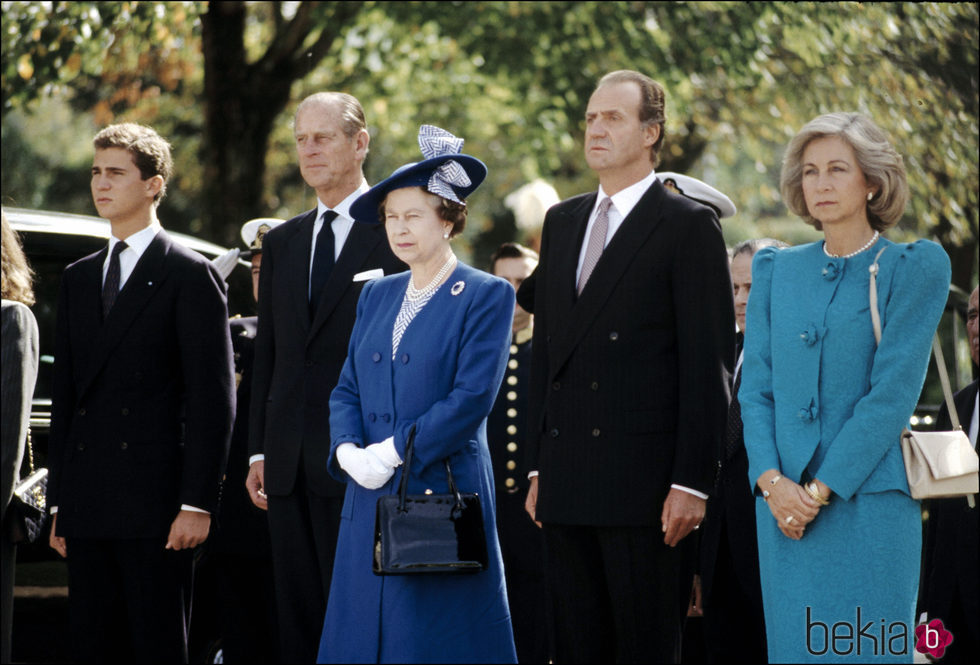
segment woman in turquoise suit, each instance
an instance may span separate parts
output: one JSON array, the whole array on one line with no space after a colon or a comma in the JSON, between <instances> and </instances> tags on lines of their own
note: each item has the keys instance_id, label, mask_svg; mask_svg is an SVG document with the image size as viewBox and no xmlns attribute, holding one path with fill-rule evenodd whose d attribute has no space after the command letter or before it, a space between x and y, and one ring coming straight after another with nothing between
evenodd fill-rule
<instances>
[{"instance_id":1,"label":"woman in turquoise suit","mask_svg":"<svg viewBox=\"0 0 980 665\"><path fill-rule=\"evenodd\" d=\"M477 159L459 153L463 141L435 127L422 126L418 139L426 160L403 166L356 201L351 209L354 219L383 219L393 252L412 270L367 283L361 295L346 363L330 401L332 439L329 472L347 484L329 599L317 662L352 663L517 662L501 558L495 527L494 483L486 435L486 420L500 385L508 355L514 292L508 282L457 262L449 240L462 231L466 214L464 199L485 179L486 167ZM481 498L489 559L488 570L466 575L377 576L371 572L377 498L396 493L402 473L409 473L408 494L446 493L445 457L461 492L476 492ZM406 438L413 426L416 430L411 469L404 468Z\"/></svg>"},{"instance_id":2,"label":"woman in turquoise suit","mask_svg":"<svg viewBox=\"0 0 980 665\"><path fill-rule=\"evenodd\" d=\"M788 145L782 168L781 191L789 209L824 233L825 240L788 249L763 249L755 255L747 318L753 323L746 339L740 399L750 466L748 480L756 489L758 540L769 657L772 662L882 661L911 662L914 649L914 610L919 577L921 522L919 503L910 498L899 440L919 397L930 356L930 342L946 302L950 280L950 263L941 246L925 240L897 245L879 235L901 218L909 195L903 162L880 129L867 117L851 112L819 116L804 127ZM882 323L882 341L876 346L869 306L869 268L877 261L877 294Z\"/></svg>"}]
</instances>

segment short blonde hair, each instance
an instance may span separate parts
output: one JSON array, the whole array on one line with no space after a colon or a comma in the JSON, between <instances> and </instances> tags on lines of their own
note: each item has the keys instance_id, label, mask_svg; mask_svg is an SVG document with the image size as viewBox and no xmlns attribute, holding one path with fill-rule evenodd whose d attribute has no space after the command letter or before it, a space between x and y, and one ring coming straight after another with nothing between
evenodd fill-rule
<instances>
[{"instance_id":1,"label":"short blonde hair","mask_svg":"<svg viewBox=\"0 0 980 665\"><path fill-rule=\"evenodd\" d=\"M819 138L835 136L848 143L854 151L860 168L869 184L876 189L872 198L867 204L867 216L872 229L881 232L897 223L904 213L909 197L909 190L903 159L892 146L884 132L868 116L851 112L837 112L819 116L805 125L790 142L786 150L781 168L780 187L783 199L789 210L820 231L823 225L809 214L802 189L802 167L803 153L810 142Z\"/></svg>"}]
</instances>

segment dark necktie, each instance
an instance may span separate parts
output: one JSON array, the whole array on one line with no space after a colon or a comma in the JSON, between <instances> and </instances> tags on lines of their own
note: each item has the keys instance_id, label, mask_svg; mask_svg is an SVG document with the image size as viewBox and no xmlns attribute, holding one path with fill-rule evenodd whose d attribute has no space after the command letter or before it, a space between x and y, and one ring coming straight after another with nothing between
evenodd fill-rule
<instances>
[{"instance_id":1,"label":"dark necktie","mask_svg":"<svg viewBox=\"0 0 980 665\"><path fill-rule=\"evenodd\" d=\"M105 319L113 306L119 292L120 288L121 273L119 255L127 246L125 242L121 241L114 246L110 259L102 292L102 307L103 319Z\"/></svg>"},{"instance_id":2,"label":"dark necktie","mask_svg":"<svg viewBox=\"0 0 980 665\"><path fill-rule=\"evenodd\" d=\"M315 312L322 293L334 265L335 241L331 223L339 214L332 210L327 210L322 217L323 223L319 232L316 237L316 241L310 279L310 311L311 317Z\"/></svg>"},{"instance_id":3,"label":"dark necktie","mask_svg":"<svg viewBox=\"0 0 980 665\"><path fill-rule=\"evenodd\" d=\"M732 392L732 398L730 404L726 423L725 440L725 459L728 460L732 458L743 445L743 424L741 416L740 404L737 395L741 381L741 367L736 374Z\"/></svg>"}]
</instances>

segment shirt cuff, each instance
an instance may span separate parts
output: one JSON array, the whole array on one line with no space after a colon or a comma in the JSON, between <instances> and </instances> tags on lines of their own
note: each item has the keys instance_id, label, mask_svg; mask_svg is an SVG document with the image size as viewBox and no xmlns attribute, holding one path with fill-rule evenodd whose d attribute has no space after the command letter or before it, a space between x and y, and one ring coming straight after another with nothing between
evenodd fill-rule
<instances>
[{"instance_id":1,"label":"shirt cuff","mask_svg":"<svg viewBox=\"0 0 980 665\"><path fill-rule=\"evenodd\" d=\"M534 478L539 476L539 471L535 470L536 471L532 471L528 472L527 477L529 479Z\"/></svg>"},{"instance_id":2,"label":"shirt cuff","mask_svg":"<svg viewBox=\"0 0 980 665\"><path fill-rule=\"evenodd\" d=\"M58 510L58 506L51 506L49 511L51 515L53 515L57 514Z\"/></svg>"},{"instance_id":3,"label":"shirt cuff","mask_svg":"<svg viewBox=\"0 0 980 665\"><path fill-rule=\"evenodd\" d=\"M206 514L210 515L209 511L208 511L185 504L181 504L181 510Z\"/></svg>"},{"instance_id":4,"label":"shirt cuff","mask_svg":"<svg viewBox=\"0 0 980 665\"><path fill-rule=\"evenodd\" d=\"M671 488L680 490L686 492L695 496L703 500L708 500L708 495L693 489L683 486L675 484L671 484Z\"/></svg>"},{"instance_id":5,"label":"shirt cuff","mask_svg":"<svg viewBox=\"0 0 980 665\"><path fill-rule=\"evenodd\" d=\"M249 467L256 462L260 461L264 461L264 454L256 454L249 457Z\"/></svg>"}]
</instances>

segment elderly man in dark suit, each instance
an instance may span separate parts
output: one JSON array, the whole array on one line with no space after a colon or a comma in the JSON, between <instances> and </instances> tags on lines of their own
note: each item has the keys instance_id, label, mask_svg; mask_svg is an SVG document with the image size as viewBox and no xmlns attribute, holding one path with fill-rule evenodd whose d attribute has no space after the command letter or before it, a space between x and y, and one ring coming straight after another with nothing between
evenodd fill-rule
<instances>
[{"instance_id":1,"label":"elderly man in dark suit","mask_svg":"<svg viewBox=\"0 0 980 665\"><path fill-rule=\"evenodd\" d=\"M316 656L328 597L345 486L327 475L327 460L330 448L329 399L345 360L361 288L366 280L406 269L393 255L381 223L355 223L349 212L352 202L369 189L361 169L370 144L362 107L354 97L341 93L318 93L304 99L296 110L294 131L301 174L317 194L317 206L270 231L264 238L259 293L259 320L255 352L247 486L254 504L268 510L282 663L312 663Z\"/></svg>"},{"instance_id":2,"label":"elderly man in dark suit","mask_svg":"<svg viewBox=\"0 0 980 665\"><path fill-rule=\"evenodd\" d=\"M541 259L533 282L535 319L529 413L528 468L532 476L525 507L543 525L556 633L556 662L669 662L679 660L680 633L693 567L691 548L676 546L701 523L724 428L734 350L734 320L727 252L714 210L666 190L653 173L664 138L664 92L660 85L638 72L622 71L605 75L590 99L586 114L585 156L600 181L599 191L572 198L549 209L543 229ZM522 305L529 285L521 291Z\"/></svg>"},{"instance_id":3,"label":"elderly man in dark suit","mask_svg":"<svg viewBox=\"0 0 980 665\"><path fill-rule=\"evenodd\" d=\"M48 499L54 513L50 545L68 559L70 629L76 661L187 662L181 581L189 572L192 550L207 538L232 425L235 403L232 357L224 283L208 259L171 241L155 213L171 171L169 145L152 129L132 124L108 126L96 136L91 185L96 208L112 225L108 247L69 266L64 272L58 306L50 441Z\"/></svg>"},{"instance_id":4,"label":"elderly man in dark suit","mask_svg":"<svg viewBox=\"0 0 980 665\"><path fill-rule=\"evenodd\" d=\"M978 543L980 539L980 509L970 507L964 498L931 500L928 506L929 514L924 545L923 586L920 605L930 620L938 618L953 635L954 641L946 649L942 663L975 663L980 657L980 596ZM954 402L961 425L976 449L978 443L978 421L980 417L978 381L974 381L954 395ZM978 317L979 290L975 288L969 299L967 325L971 356L975 364L980 364L980 321ZM937 430L948 430L952 428L950 415L944 401L937 419Z\"/></svg>"}]
</instances>

